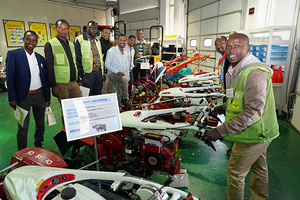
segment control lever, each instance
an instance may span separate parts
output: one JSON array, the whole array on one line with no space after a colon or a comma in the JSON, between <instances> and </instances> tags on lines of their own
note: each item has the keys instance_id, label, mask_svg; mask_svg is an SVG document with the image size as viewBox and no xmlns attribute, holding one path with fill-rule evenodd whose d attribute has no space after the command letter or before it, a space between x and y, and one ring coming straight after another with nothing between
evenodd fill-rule
<instances>
[{"instance_id":1,"label":"control lever","mask_svg":"<svg viewBox=\"0 0 300 200\"><path fill-rule=\"evenodd\" d=\"M158 192L160 194L162 189L165 187L170 185L174 180L175 179L171 176L169 177L164 181L163 186L162 186L147 199L149 200L153 200L157 199L156 193Z\"/></svg>"},{"instance_id":2,"label":"control lever","mask_svg":"<svg viewBox=\"0 0 300 200\"><path fill-rule=\"evenodd\" d=\"M102 162L107 160L107 158L108 157L104 156L99 159L93 162L78 169L79 170L81 170L93 165L99 162Z\"/></svg>"},{"instance_id":3,"label":"control lever","mask_svg":"<svg viewBox=\"0 0 300 200\"><path fill-rule=\"evenodd\" d=\"M206 138L204 136L202 131L197 131L197 133L193 136L196 137L198 139L199 139L205 142L205 144L206 144L210 147L215 151L216 151L216 149L214 145L213 145L211 140L207 141L205 140ZM208 132L208 130L204 130L206 131L204 133Z\"/></svg>"}]
</instances>

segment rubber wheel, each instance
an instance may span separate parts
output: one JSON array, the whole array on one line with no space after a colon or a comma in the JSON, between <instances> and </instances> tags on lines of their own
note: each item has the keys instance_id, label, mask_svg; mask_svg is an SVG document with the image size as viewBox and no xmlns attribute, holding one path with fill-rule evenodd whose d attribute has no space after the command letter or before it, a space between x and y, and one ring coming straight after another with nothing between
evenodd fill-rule
<instances>
[{"instance_id":1,"label":"rubber wheel","mask_svg":"<svg viewBox=\"0 0 300 200\"><path fill-rule=\"evenodd\" d=\"M162 86L162 88L168 89L168 87L169 89L172 84L172 81L169 80L165 78L163 78L161 83L160 79L157 83L157 85L160 89L160 86Z\"/></svg>"}]
</instances>

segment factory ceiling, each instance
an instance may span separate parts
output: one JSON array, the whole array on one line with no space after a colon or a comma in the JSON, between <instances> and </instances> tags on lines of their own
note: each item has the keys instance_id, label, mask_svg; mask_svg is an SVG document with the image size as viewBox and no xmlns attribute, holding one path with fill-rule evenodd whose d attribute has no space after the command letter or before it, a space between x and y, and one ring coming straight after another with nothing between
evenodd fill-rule
<instances>
[{"instance_id":1,"label":"factory ceiling","mask_svg":"<svg viewBox=\"0 0 300 200\"><path fill-rule=\"evenodd\" d=\"M54 2L62 3L66 4L79 6L89 8L103 10L107 10L107 7L106 0L49 0L47 1Z\"/></svg>"}]
</instances>

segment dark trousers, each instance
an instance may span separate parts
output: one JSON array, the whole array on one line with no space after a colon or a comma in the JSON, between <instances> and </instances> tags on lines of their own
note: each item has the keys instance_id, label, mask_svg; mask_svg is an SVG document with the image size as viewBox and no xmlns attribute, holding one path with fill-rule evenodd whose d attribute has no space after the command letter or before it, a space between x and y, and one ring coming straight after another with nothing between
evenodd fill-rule
<instances>
[{"instance_id":1,"label":"dark trousers","mask_svg":"<svg viewBox=\"0 0 300 200\"><path fill-rule=\"evenodd\" d=\"M140 69L141 65L142 64L138 63L137 64L133 69L133 79L135 83L137 81L139 77L138 75L140 74L140 77L146 77L146 71L148 70L144 69Z\"/></svg>"},{"instance_id":2,"label":"dark trousers","mask_svg":"<svg viewBox=\"0 0 300 200\"><path fill-rule=\"evenodd\" d=\"M91 89L90 90L89 96L96 95L100 95L102 91L103 82L102 71L103 70L99 70L97 71L93 71L90 73L86 73L85 76L89 82L89 84L87 85L82 85Z\"/></svg>"},{"instance_id":3,"label":"dark trousers","mask_svg":"<svg viewBox=\"0 0 300 200\"><path fill-rule=\"evenodd\" d=\"M30 111L32 106L32 109L35 122L34 146L37 147L42 147L42 143L44 139L44 133L45 129L44 125L45 105L46 105L44 91L42 90L34 94L28 94L26 98L22 101L17 103L18 106L28 111L28 113L24 121L23 126L23 127L18 124L17 139L18 150L22 149L27 148L27 139L30 116Z\"/></svg>"},{"instance_id":4,"label":"dark trousers","mask_svg":"<svg viewBox=\"0 0 300 200\"><path fill-rule=\"evenodd\" d=\"M133 82L133 69L129 72L130 78L129 84L130 86ZM132 86L128 89L129 99L131 96L131 94Z\"/></svg>"}]
</instances>

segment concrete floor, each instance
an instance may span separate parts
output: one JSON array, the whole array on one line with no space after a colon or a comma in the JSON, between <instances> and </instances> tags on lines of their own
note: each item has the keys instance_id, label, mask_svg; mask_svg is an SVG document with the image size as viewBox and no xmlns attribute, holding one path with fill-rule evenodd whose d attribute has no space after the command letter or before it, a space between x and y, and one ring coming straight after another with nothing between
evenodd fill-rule
<instances>
[{"instance_id":1,"label":"concrete floor","mask_svg":"<svg viewBox=\"0 0 300 200\"><path fill-rule=\"evenodd\" d=\"M192 191L193 195L204 200L215 200L224 199L226 191L226 168L229 158L226 152L230 145L228 142L216 142L215 144L217 151L215 152L209 147L208 147L201 141L196 139L191 135L188 136L182 140L179 146L178 155L184 156L181 165L187 170L189 177L189 186L188 191ZM269 179L270 183L269 194L271 200L293 200L300 199L300 184L299 180L300 174L300 134L289 124L283 120L279 120L280 128L280 137L274 140L271 144L268 149ZM0 117L1 121L0 126L0 170L8 166L12 155L17 151L16 138L17 124L11 115L11 110L8 104L7 97L7 92L0 91L0 109L1 107ZM46 126L45 139L43 147L48 150L62 156L53 138L53 137L60 129L62 125L60 115L60 109L59 104L56 98L52 98L51 107L58 123L52 126ZM34 122L31 114L31 118L28 137L28 147L33 146L33 142ZM150 179L158 182L163 183L167 176L156 172ZM245 197L250 197L249 184L250 176L248 175L246 179Z\"/></svg>"}]
</instances>

